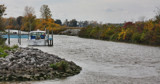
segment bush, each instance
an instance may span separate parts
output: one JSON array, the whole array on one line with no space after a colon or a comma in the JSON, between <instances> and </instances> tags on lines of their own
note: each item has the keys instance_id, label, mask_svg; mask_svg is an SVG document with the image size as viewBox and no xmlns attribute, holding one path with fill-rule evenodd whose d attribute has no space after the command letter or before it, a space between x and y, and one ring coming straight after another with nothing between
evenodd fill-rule
<instances>
[{"instance_id":1,"label":"bush","mask_svg":"<svg viewBox=\"0 0 160 84\"><path fill-rule=\"evenodd\" d=\"M129 32L127 32L126 35L125 41L128 42L126 41L131 42L131 40L133 33Z\"/></svg>"},{"instance_id":2,"label":"bush","mask_svg":"<svg viewBox=\"0 0 160 84\"><path fill-rule=\"evenodd\" d=\"M80 37L84 37L88 38L89 37L89 33L87 31L90 29L88 28L84 28L80 30L82 31L79 32L79 34Z\"/></svg>"},{"instance_id":3,"label":"bush","mask_svg":"<svg viewBox=\"0 0 160 84\"><path fill-rule=\"evenodd\" d=\"M0 57L6 57L8 55L5 51L5 50L9 50L10 51L15 49L18 48L18 45L13 45L15 46L10 47L4 44L0 45Z\"/></svg>"},{"instance_id":4,"label":"bush","mask_svg":"<svg viewBox=\"0 0 160 84\"><path fill-rule=\"evenodd\" d=\"M113 34L111 37L110 35L110 40L117 41L118 35L118 33Z\"/></svg>"},{"instance_id":5,"label":"bush","mask_svg":"<svg viewBox=\"0 0 160 84\"><path fill-rule=\"evenodd\" d=\"M118 41L134 43L137 43L151 45L158 45L159 47L160 43L160 23L156 23L151 20L149 21L143 22L139 22L135 23L129 22L125 23L123 27L117 26L112 26L106 25L94 27L93 26L89 26L86 28L82 28L80 32L79 31L79 36L82 37L91 38L107 40Z\"/></svg>"},{"instance_id":6,"label":"bush","mask_svg":"<svg viewBox=\"0 0 160 84\"><path fill-rule=\"evenodd\" d=\"M1 45L1 49L2 48L5 50L11 50L16 49L20 46L17 45L14 45L10 47L6 45Z\"/></svg>"},{"instance_id":7,"label":"bush","mask_svg":"<svg viewBox=\"0 0 160 84\"><path fill-rule=\"evenodd\" d=\"M1 37L0 35L0 45L4 45L6 40L7 39L1 38Z\"/></svg>"},{"instance_id":8,"label":"bush","mask_svg":"<svg viewBox=\"0 0 160 84\"><path fill-rule=\"evenodd\" d=\"M145 33L142 33L140 39L143 44L146 40L145 37Z\"/></svg>"},{"instance_id":9,"label":"bush","mask_svg":"<svg viewBox=\"0 0 160 84\"><path fill-rule=\"evenodd\" d=\"M96 38L97 36L97 32L98 32L97 28L93 28L90 32L89 34L91 38Z\"/></svg>"},{"instance_id":10,"label":"bush","mask_svg":"<svg viewBox=\"0 0 160 84\"><path fill-rule=\"evenodd\" d=\"M59 62L55 63L57 64L50 64L50 67L56 70L58 70L66 72L66 71L69 66L69 64L65 61L61 61Z\"/></svg>"},{"instance_id":11,"label":"bush","mask_svg":"<svg viewBox=\"0 0 160 84\"><path fill-rule=\"evenodd\" d=\"M3 48L0 47L0 57L6 57L8 55Z\"/></svg>"},{"instance_id":12,"label":"bush","mask_svg":"<svg viewBox=\"0 0 160 84\"><path fill-rule=\"evenodd\" d=\"M133 43L140 43L141 41L140 42L141 36L142 35L138 33L134 33L132 36L132 39L131 39Z\"/></svg>"}]
</instances>

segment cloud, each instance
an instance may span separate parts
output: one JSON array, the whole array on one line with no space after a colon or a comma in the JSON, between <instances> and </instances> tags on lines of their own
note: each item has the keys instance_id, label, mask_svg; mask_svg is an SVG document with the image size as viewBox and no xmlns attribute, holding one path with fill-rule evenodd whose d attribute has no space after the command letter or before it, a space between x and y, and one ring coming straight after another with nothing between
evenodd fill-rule
<instances>
[{"instance_id":1,"label":"cloud","mask_svg":"<svg viewBox=\"0 0 160 84\"><path fill-rule=\"evenodd\" d=\"M34 8L35 8L36 13L35 13L37 17L40 17L40 7L44 4L50 5L49 6L53 14L53 18L58 19L64 20L67 19L72 20L70 19L85 20L94 20L105 23L107 22L112 23L116 23L133 20L133 19L136 20L140 17L142 16L146 16L148 18L153 18L155 15L156 14L152 11L156 10L156 7L160 7L159 2L160 4L160 0L1 0L0 3L1 4L5 4L7 7L7 12L6 10L7 16L4 17L9 17L14 16L12 17L22 16L24 12L24 7L27 6L31 6Z\"/></svg>"}]
</instances>

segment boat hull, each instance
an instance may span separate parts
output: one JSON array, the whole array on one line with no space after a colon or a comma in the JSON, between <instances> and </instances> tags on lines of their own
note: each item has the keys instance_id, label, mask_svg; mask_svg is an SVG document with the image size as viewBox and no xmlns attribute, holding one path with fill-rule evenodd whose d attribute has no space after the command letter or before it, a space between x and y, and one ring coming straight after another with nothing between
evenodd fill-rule
<instances>
[{"instance_id":1,"label":"boat hull","mask_svg":"<svg viewBox=\"0 0 160 84\"><path fill-rule=\"evenodd\" d=\"M30 40L28 41L28 45L33 46L45 46L46 45L46 41L43 39L39 40Z\"/></svg>"}]
</instances>

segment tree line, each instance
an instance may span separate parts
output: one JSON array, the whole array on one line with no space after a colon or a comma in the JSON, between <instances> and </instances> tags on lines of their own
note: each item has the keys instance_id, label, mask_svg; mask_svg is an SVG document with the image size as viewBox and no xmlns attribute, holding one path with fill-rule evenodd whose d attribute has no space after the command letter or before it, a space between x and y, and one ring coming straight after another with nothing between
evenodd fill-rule
<instances>
[{"instance_id":1,"label":"tree line","mask_svg":"<svg viewBox=\"0 0 160 84\"><path fill-rule=\"evenodd\" d=\"M30 31L39 29L41 30L45 30L43 29L48 28L50 30L54 29L54 33L59 33L59 32L64 30L65 27L86 27L90 25L98 25L98 22L94 21L78 21L75 19L70 20L70 21L66 19L63 23L60 19L53 20L55 19L52 18L52 14L50 8L49 9L48 5L42 5L40 9L41 14L41 18L37 18L35 14L35 11L33 7L26 6L24 9L24 15L20 16L16 18L15 17L3 18L2 16L6 15L5 10L8 8L4 6L6 5L0 5L0 30L11 29L20 29L24 31Z\"/></svg>"},{"instance_id":2,"label":"tree line","mask_svg":"<svg viewBox=\"0 0 160 84\"><path fill-rule=\"evenodd\" d=\"M5 5L0 5L0 9L1 13L0 11L1 16L0 17L1 24L0 26L0 30L11 29L20 29L24 31L30 31L38 29L42 30L46 30L44 29L46 28L50 30L55 28L59 28L61 27L60 25L55 23L54 19L52 17L51 11L49 7L47 6L49 5L42 5L40 9L41 14L41 18L37 18L35 14L34 8L32 7L26 6L24 10L25 11L23 16L20 16L16 18L13 17L5 18L2 17L4 14L7 7L3 6Z\"/></svg>"},{"instance_id":3,"label":"tree line","mask_svg":"<svg viewBox=\"0 0 160 84\"><path fill-rule=\"evenodd\" d=\"M156 14L155 18L145 21L129 22L125 22L124 24L120 25L107 24L95 26L91 26L91 25L85 28L81 29L80 33L79 34L80 37L90 38L106 40L115 41L127 42L132 43L144 44L151 45L156 45L160 46L160 9L158 9Z\"/></svg>"},{"instance_id":4,"label":"tree line","mask_svg":"<svg viewBox=\"0 0 160 84\"><path fill-rule=\"evenodd\" d=\"M62 21L60 19L54 20L52 17L51 11L48 6L49 5L42 5L40 9L41 14L41 18L36 18L36 16L34 13L34 8L26 6L25 9L25 14L16 18L12 17L8 18L3 18L4 15L6 15L5 12L6 8L4 5L0 5L0 30L9 29L20 29L25 31L29 31L38 29L43 30L46 28L50 30L52 30L53 28L54 33L58 33L65 30L64 28L67 27L85 27L83 28L82 28L79 34L80 37L92 38L99 39L115 41L120 41L124 42L137 43L151 45L160 45L160 9L157 9L156 16L152 19L145 21L144 20L135 22L127 22L120 24L102 24L95 21L78 21L75 19L70 20L70 21L66 19L63 24Z\"/></svg>"}]
</instances>

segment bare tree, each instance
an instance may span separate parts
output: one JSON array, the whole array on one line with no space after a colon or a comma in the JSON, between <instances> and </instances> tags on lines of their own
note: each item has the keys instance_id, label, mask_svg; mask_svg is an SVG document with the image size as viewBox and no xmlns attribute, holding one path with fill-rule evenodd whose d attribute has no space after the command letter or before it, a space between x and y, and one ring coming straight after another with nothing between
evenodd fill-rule
<instances>
[{"instance_id":1,"label":"bare tree","mask_svg":"<svg viewBox=\"0 0 160 84\"><path fill-rule=\"evenodd\" d=\"M34 14L35 12L33 7L26 6L24 10L25 11L24 14L23 22L26 23L24 31L25 30L31 31L33 29L32 25L33 26L36 16Z\"/></svg>"},{"instance_id":2,"label":"bare tree","mask_svg":"<svg viewBox=\"0 0 160 84\"><path fill-rule=\"evenodd\" d=\"M43 5L40 9L41 14L42 18L47 20L49 18L52 16L50 9L48 6L49 5Z\"/></svg>"},{"instance_id":3,"label":"bare tree","mask_svg":"<svg viewBox=\"0 0 160 84\"><path fill-rule=\"evenodd\" d=\"M160 8L157 7L155 19L157 19L155 20L159 22L160 20Z\"/></svg>"},{"instance_id":4,"label":"bare tree","mask_svg":"<svg viewBox=\"0 0 160 84\"><path fill-rule=\"evenodd\" d=\"M26 6L24 10L25 10L24 16L28 16L36 14L35 13L34 8L32 7Z\"/></svg>"}]
</instances>

